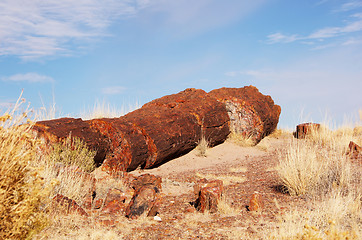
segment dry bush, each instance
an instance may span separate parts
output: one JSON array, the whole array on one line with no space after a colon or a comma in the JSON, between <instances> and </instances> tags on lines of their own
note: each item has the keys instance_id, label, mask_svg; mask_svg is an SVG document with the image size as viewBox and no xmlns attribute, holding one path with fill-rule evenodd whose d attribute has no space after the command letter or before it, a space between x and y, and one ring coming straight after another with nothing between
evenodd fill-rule
<instances>
[{"instance_id":1,"label":"dry bush","mask_svg":"<svg viewBox=\"0 0 362 240\"><path fill-rule=\"evenodd\" d=\"M288 130L282 129L275 129L272 133L267 136L267 137L272 138L278 138L276 139L283 138L290 138L292 136L292 132Z\"/></svg>"},{"instance_id":2,"label":"dry bush","mask_svg":"<svg viewBox=\"0 0 362 240\"><path fill-rule=\"evenodd\" d=\"M218 212L222 214L222 215L231 216L235 216L240 214L241 210L239 207L232 206L232 203L229 202L231 201L224 196L226 195L223 195L218 203Z\"/></svg>"},{"instance_id":3,"label":"dry bush","mask_svg":"<svg viewBox=\"0 0 362 240\"><path fill-rule=\"evenodd\" d=\"M95 151L89 149L84 142L80 139L70 135L61 142L53 144L50 148L51 148L47 155L48 160L55 163L61 163L67 166L75 165L87 172L92 172L95 168L94 157L96 153Z\"/></svg>"},{"instance_id":4,"label":"dry bush","mask_svg":"<svg viewBox=\"0 0 362 240\"><path fill-rule=\"evenodd\" d=\"M350 162L346 159L346 155L342 153L324 149L319 146L307 141L299 142L295 139L289 146L286 151L279 154L279 164L277 168L281 181L291 195L311 194L313 195L324 194L328 192L333 188L338 188L342 191L348 190L351 179L351 173Z\"/></svg>"},{"instance_id":5,"label":"dry bush","mask_svg":"<svg viewBox=\"0 0 362 240\"><path fill-rule=\"evenodd\" d=\"M20 107L25 100L17 102L13 110L0 117L0 239L23 239L30 236L41 229L46 222L46 218L40 210L41 202L47 194L47 189L43 189L42 180L38 177L40 170L29 167L29 162L33 161L37 154L36 149L40 143L30 134L32 125L28 117L28 108L23 113L19 112ZM22 124L27 122L29 124Z\"/></svg>"},{"instance_id":6,"label":"dry bush","mask_svg":"<svg viewBox=\"0 0 362 240\"><path fill-rule=\"evenodd\" d=\"M240 146L245 147L251 147L256 145L256 144L253 140L251 136L245 136L244 134L234 133L236 132L231 132L228 137L228 140Z\"/></svg>"},{"instance_id":7,"label":"dry bush","mask_svg":"<svg viewBox=\"0 0 362 240\"><path fill-rule=\"evenodd\" d=\"M196 153L196 155L202 157L206 157L207 155L207 150L210 148L209 143L203 135L197 146L195 149Z\"/></svg>"},{"instance_id":8,"label":"dry bush","mask_svg":"<svg viewBox=\"0 0 362 240\"><path fill-rule=\"evenodd\" d=\"M359 166L352 168L352 162L347 158L346 153L349 141L358 139L361 137L360 133L352 128L343 127L333 131L323 126L318 130L313 131L303 140L292 140L289 147L283 152L279 154L279 164L277 168L280 177L284 186L286 186L291 195L297 195L306 194L310 200L307 207L302 209L300 208L280 216L280 221L277 225L272 233L266 233L274 239L361 239L362 219L361 203L362 191Z\"/></svg>"},{"instance_id":9,"label":"dry bush","mask_svg":"<svg viewBox=\"0 0 362 240\"><path fill-rule=\"evenodd\" d=\"M314 201L309 202L308 208L304 209L296 209L285 214L279 216L279 221L273 230L262 233L270 239L325 239L329 240L340 239L361 239L362 235L361 229L362 229L361 195L359 194L352 193L344 195L337 191L332 193L320 200L315 199Z\"/></svg>"}]
</instances>

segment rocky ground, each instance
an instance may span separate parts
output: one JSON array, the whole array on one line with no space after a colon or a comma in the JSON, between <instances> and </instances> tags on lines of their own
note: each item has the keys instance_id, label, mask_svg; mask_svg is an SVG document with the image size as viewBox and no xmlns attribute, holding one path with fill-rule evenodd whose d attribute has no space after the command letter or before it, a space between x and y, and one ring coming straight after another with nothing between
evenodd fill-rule
<instances>
[{"instance_id":1,"label":"rocky ground","mask_svg":"<svg viewBox=\"0 0 362 240\"><path fill-rule=\"evenodd\" d=\"M126 218L123 210L118 214L109 214L101 209L95 210L86 210L88 217L82 217L77 214L70 216L70 224L56 228L52 227L44 230L42 239L144 239L270 239L269 231L276 227L282 216L288 214L296 208L300 211L311 207L310 200L305 196L290 196L281 185L276 169L281 152L286 148L293 137L291 133L278 136L265 137L256 147L242 147L229 140L224 143L206 151L206 156L200 156L197 149L181 157L168 162L154 169L139 169L132 171L128 177L135 178L144 174L151 174L162 178L161 199L156 217L148 217L144 216L134 219ZM224 185L222 199L219 204L218 213L200 213L193 207L193 203L196 199L194 188L195 183L202 178L222 180ZM260 208L256 211L250 211L249 207L252 196L256 191L261 198ZM93 173L98 180L104 172L99 169ZM354 162L356 171L361 171L361 165L358 161ZM60 217L58 222L66 222L67 217ZM58 231L59 237L55 237L54 231ZM124 201L129 203L129 198Z\"/></svg>"}]
</instances>

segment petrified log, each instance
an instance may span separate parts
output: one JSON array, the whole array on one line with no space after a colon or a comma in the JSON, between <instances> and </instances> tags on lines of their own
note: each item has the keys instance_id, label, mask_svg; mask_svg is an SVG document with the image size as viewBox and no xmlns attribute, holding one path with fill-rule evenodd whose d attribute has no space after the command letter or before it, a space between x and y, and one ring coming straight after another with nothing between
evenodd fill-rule
<instances>
[{"instance_id":1,"label":"petrified log","mask_svg":"<svg viewBox=\"0 0 362 240\"><path fill-rule=\"evenodd\" d=\"M319 130L320 126L320 124L314 123L304 123L296 126L296 132L293 133L294 137L298 139L303 139L309 134L313 131L315 131Z\"/></svg>"},{"instance_id":2,"label":"petrified log","mask_svg":"<svg viewBox=\"0 0 362 240\"><path fill-rule=\"evenodd\" d=\"M152 101L146 104L141 108L119 118L110 118L96 119L84 121L80 119L66 118L37 122L33 128L36 132L50 142L55 142L70 136L80 138L92 149L97 151L95 162L110 172L117 171L132 171L138 167L145 168L153 168L190 151L195 148L202 137L206 138L210 146L214 146L225 141L231 130L247 135L257 142L270 133L276 128L280 113L280 107L274 103L270 96L264 96L254 87L250 86L242 88L225 88L214 90L209 93L198 89L187 89L179 93L163 97Z\"/></svg>"}]
</instances>

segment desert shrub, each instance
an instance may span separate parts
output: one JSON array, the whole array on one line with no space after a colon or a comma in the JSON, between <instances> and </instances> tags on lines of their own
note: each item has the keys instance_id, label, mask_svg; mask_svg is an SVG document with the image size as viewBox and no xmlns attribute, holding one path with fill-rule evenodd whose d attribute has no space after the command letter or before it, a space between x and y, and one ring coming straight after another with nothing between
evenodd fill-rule
<instances>
[{"instance_id":1,"label":"desert shrub","mask_svg":"<svg viewBox=\"0 0 362 240\"><path fill-rule=\"evenodd\" d=\"M362 220L361 205L361 195L354 192L344 195L337 191L324 197L321 201L316 199L308 203L308 208L304 209L296 209L282 215L278 216L279 220L278 224L272 230L262 233L270 239L312 239L310 240L323 239L331 240L338 239L361 239Z\"/></svg>"},{"instance_id":2,"label":"desert shrub","mask_svg":"<svg viewBox=\"0 0 362 240\"><path fill-rule=\"evenodd\" d=\"M207 155L207 150L210 148L209 143L204 136L203 136L199 142L195 150L196 150L196 155L202 157L206 157Z\"/></svg>"},{"instance_id":3,"label":"desert shrub","mask_svg":"<svg viewBox=\"0 0 362 240\"><path fill-rule=\"evenodd\" d=\"M45 215L40 210L42 200L47 195L47 191L43 187L41 179L39 177L39 169L34 169L29 166L29 162L33 161L36 155L36 148L40 143L30 134L32 125L27 116L29 111L25 109L24 113L19 112L18 110L22 102L18 101L13 110L0 117L0 239L23 239L40 230L46 221ZM27 122L29 124L21 124Z\"/></svg>"},{"instance_id":4,"label":"desert shrub","mask_svg":"<svg viewBox=\"0 0 362 240\"><path fill-rule=\"evenodd\" d=\"M92 172L95 168L94 157L96 152L92 150L89 150L85 143L80 139L70 135L62 141L58 143L53 144L49 152L47 157L50 161L64 164L68 166L74 165L78 167L87 172Z\"/></svg>"},{"instance_id":5,"label":"desert shrub","mask_svg":"<svg viewBox=\"0 0 362 240\"><path fill-rule=\"evenodd\" d=\"M247 136L243 134L239 133L231 132L228 137L228 140L235 143L236 144L243 147L248 147L255 146L256 144L254 140L253 140L251 136Z\"/></svg>"},{"instance_id":6,"label":"desert shrub","mask_svg":"<svg viewBox=\"0 0 362 240\"><path fill-rule=\"evenodd\" d=\"M350 163L346 160L346 155L341 152L323 149L318 145L305 141L298 142L298 140L293 140L287 149L279 154L279 164L277 167L278 173L283 184L291 195L311 194L311 195L328 193L332 188L337 188L343 191L347 191L351 180L351 172Z\"/></svg>"}]
</instances>

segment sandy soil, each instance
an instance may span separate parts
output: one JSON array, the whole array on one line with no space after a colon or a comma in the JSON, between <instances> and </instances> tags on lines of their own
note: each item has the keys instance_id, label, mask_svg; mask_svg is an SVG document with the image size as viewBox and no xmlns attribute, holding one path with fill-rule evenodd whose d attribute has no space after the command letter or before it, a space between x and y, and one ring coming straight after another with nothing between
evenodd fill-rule
<instances>
[{"instance_id":1,"label":"sandy soil","mask_svg":"<svg viewBox=\"0 0 362 240\"><path fill-rule=\"evenodd\" d=\"M136 175L148 173L161 176L163 182L162 186L163 200L159 215L162 221L149 227L136 228L140 231L135 235L140 238L163 239L239 239L243 236L259 236L258 232L265 230L266 225L271 226L270 222L276 222L276 216L296 206L303 206L307 200L302 197L293 197L282 192L275 167L278 162L278 152L288 144L288 138L265 138L257 147L242 147L229 141L208 150L206 157L198 156L195 150L182 157L173 160L155 169L136 170L130 173ZM204 177L208 179L221 179L224 183L224 200L230 208L227 213L219 213L205 216L199 213L190 213L190 202L194 201L193 185L199 179ZM261 192L264 202L263 211L251 212L247 209L251 195L256 191Z\"/></svg>"}]
</instances>

